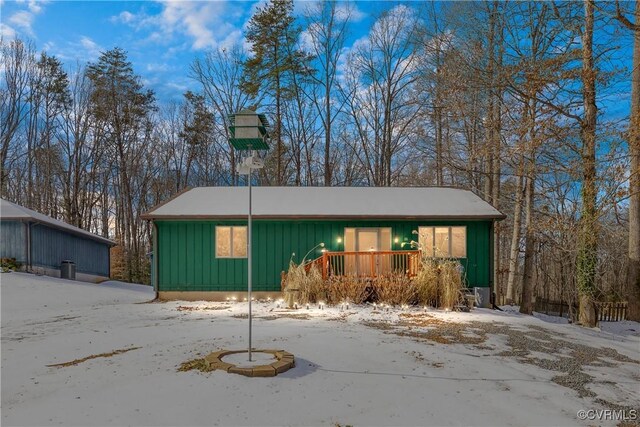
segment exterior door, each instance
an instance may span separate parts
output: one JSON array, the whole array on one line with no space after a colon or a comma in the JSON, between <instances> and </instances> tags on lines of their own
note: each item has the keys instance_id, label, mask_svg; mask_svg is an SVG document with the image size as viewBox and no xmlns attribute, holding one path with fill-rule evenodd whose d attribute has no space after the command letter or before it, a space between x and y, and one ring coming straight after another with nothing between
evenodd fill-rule
<instances>
[{"instance_id":1,"label":"exterior door","mask_svg":"<svg viewBox=\"0 0 640 427\"><path fill-rule=\"evenodd\" d=\"M345 252L358 252L354 255L345 255L345 274L368 277L387 273L391 271L391 256L387 254L379 254L380 251L391 251L391 228L347 228L345 231Z\"/></svg>"},{"instance_id":2,"label":"exterior door","mask_svg":"<svg viewBox=\"0 0 640 427\"><path fill-rule=\"evenodd\" d=\"M360 252L369 251L379 251L379 229L356 229L356 237L357 241L356 246L356 251Z\"/></svg>"}]
</instances>

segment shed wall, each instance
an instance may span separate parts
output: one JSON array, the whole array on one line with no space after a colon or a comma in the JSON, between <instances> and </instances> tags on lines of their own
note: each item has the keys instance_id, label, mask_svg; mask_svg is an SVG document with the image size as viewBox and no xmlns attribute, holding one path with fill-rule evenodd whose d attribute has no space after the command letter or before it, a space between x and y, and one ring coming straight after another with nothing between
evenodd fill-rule
<instances>
[{"instance_id":1,"label":"shed wall","mask_svg":"<svg viewBox=\"0 0 640 427\"><path fill-rule=\"evenodd\" d=\"M40 224L33 224L31 228L32 244L32 264L34 265L59 269L63 260L70 260L75 263L77 272L109 277L109 246L105 244Z\"/></svg>"},{"instance_id":2,"label":"shed wall","mask_svg":"<svg viewBox=\"0 0 640 427\"><path fill-rule=\"evenodd\" d=\"M465 268L468 285L485 287L490 285L490 238L492 225L490 221L431 221L341 220L334 221L302 220L281 221L273 220L254 220L253 225L253 238L252 253L254 258L253 289L257 291L280 291L280 272L286 270L292 253L297 254L295 259L298 263L309 250L321 242L325 243L327 249L333 251L344 251L344 242L337 243L338 237L344 238L344 227L392 227L392 238L399 238L400 242L416 239L412 232L420 226L443 225L463 225L467 227L467 258L460 260ZM246 221L160 221L156 221L158 228L158 283L160 291L241 291L246 289L247 277L247 259L215 258L215 225L246 225ZM392 243L392 250L407 250L399 243ZM321 255L318 251L307 258L312 259Z\"/></svg>"},{"instance_id":3,"label":"shed wall","mask_svg":"<svg viewBox=\"0 0 640 427\"><path fill-rule=\"evenodd\" d=\"M25 264L27 260L26 225L25 223L18 221L10 221L4 220L0 222L0 258L15 258L20 264Z\"/></svg>"}]
</instances>

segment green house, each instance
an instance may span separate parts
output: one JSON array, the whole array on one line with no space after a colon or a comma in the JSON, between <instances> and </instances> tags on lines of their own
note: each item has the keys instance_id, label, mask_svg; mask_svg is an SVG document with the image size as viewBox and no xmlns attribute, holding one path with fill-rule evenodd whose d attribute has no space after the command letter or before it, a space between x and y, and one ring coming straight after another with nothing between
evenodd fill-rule
<instances>
[{"instance_id":1,"label":"green house","mask_svg":"<svg viewBox=\"0 0 640 427\"><path fill-rule=\"evenodd\" d=\"M281 289L281 276L292 258L296 263L317 262L324 275L352 275L370 277L398 271L413 274L420 256L441 257L459 259L463 267L465 280L469 287L491 287L493 274L492 255L493 223L505 216L471 191L454 188L392 187L258 187L253 189L252 198L253 225L252 229L253 289L256 298L279 297ZM153 280L157 295L160 299L213 300L247 297L247 233L248 189L244 187L200 187L187 190L142 216L153 223Z\"/></svg>"}]
</instances>

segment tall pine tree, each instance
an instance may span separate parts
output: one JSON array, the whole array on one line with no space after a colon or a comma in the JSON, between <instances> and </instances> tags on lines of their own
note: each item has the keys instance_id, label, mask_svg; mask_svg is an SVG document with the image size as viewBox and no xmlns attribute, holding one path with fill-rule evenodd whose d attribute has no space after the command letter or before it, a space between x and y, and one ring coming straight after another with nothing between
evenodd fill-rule
<instances>
[{"instance_id":1,"label":"tall pine tree","mask_svg":"<svg viewBox=\"0 0 640 427\"><path fill-rule=\"evenodd\" d=\"M304 75L308 73L309 57L295 46L301 30L296 24L292 15L293 7L293 0L272 0L266 5L258 9L255 15L250 19L246 36L247 41L251 44L252 56L245 62L245 75L243 81L243 90L255 97L262 91L273 98L275 106L275 122L271 134L276 141L276 166L277 170L276 185L283 185L286 179L284 144L282 138L282 120L283 102L290 98L292 91L292 75Z\"/></svg>"},{"instance_id":2,"label":"tall pine tree","mask_svg":"<svg viewBox=\"0 0 640 427\"><path fill-rule=\"evenodd\" d=\"M144 273L142 267L143 253L139 236L140 227L138 193L140 175L136 165L145 147L150 131L150 114L155 108L155 97L152 91L144 89L139 76L134 73L132 65L123 49L115 48L101 54L97 62L87 66L87 75L93 86L91 97L91 110L97 125L97 134L115 162L116 184L113 198L116 203L116 240L124 245L126 270L123 278L129 281L141 281Z\"/></svg>"}]
</instances>

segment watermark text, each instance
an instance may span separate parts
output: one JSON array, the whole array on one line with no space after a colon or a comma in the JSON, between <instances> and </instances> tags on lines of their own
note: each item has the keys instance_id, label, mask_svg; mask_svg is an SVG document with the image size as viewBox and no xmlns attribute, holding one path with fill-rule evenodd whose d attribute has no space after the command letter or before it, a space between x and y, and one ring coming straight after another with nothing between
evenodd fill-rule
<instances>
[{"instance_id":1,"label":"watermark text","mask_svg":"<svg viewBox=\"0 0 640 427\"><path fill-rule=\"evenodd\" d=\"M634 421L638 420L638 411L635 409L623 410L625 409L591 409L587 410L578 410L577 415L578 419L582 420L599 421Z\"/></svg>"}]
</instances>

